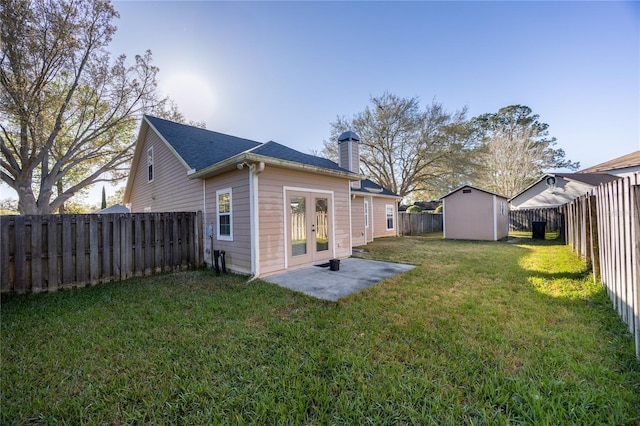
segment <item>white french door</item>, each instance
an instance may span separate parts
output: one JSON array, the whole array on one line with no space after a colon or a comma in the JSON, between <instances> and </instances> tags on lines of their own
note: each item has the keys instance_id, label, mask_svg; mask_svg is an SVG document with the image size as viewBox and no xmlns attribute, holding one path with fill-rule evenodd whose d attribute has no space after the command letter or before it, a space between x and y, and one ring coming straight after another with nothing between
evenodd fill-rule
<instances>
[{"instance_id":1,"label":"white french door","mask_svg":"<svg viewBox=\"0 0 640 426\"><path fill-rule=\"evenodd\" d=\"M292 266L315 263L329 260L332 256L332 217L331 194L299 191L286 191L287 200L286 204L287 210L288 235L287 240L288 264Z\"/></svg>"}]
</instances>

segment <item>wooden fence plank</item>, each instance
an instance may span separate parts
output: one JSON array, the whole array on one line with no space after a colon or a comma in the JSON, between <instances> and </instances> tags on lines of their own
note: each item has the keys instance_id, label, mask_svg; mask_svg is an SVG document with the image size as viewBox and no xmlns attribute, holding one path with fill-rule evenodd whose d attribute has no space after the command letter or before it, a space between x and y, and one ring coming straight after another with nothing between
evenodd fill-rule
<instances>
[{"instance_id":1,"label":"wooden fence plank","mask_svg":"<svg viewBox=\"0 0 640 426\"><path fill-rule=\"evenodd\" d=\"M188 267L199 266L202 258L202 213L190 212L156 213L88 215L49 215L4 217L0 218L0 262L2 282L0 288L2 292L53 291L60 287L70 287L124 279L133 275L141 275L164 270L168 271Z\"/></svg>"},{"instance_id":2,"label":"wooden fence plank","mask_svg":"<svg viewBox=\"0 0 640 426\"><path fill-rule=\"evenodd\" d=\"M86 269L85 230L85 215L76 215L76 240L75 259L76 279L77 285L86 285Z\"/></svg>"},{"instance_id":3,"label":"wooden fence plank","mask_svg":"<svg viewBox=\"0 0 640 426\"><path fill-rule=\"evenodd\" d=\"M162 215L159 213L153 213L154 221L153 227L154 233L153 232L154 239L153 243L154 247L154 269L156 273L162 271L162 258L163 254L162 239L163 226L162 221Z\"/></svg>"},{"instance_id":4,"label":"wooden fence plank","mask_svg":"<svg viewBox=\"0 0 640 426\"><path fill-rule=\"evenodd\" d=\"M624 278L626 290L626 306L629 331L633 334L635 324L633 308L635 296L633 292L633 265L634 261L632 241L632 224L633 220L631 206L631 187L629 178L620 179L620 183L622 190L623 211L624 221L624 238L625 246L624 250L625 254L624 259Z\"/></svg>"},{"instance_id":5,"label":"wooden fence plank","mask_svg":"<svg viewBox=\"0 0 640 426\"><path fill-rule=\"evenodd\" d=\"M31 248L31 291L36 292L42 291L42 286L43 282L42 275L42 243L43 245L42 236L42 215L34 215L31 219L31 242L30 240Z\"/></svg>"},{"instance_id":6,"label":"wooden fence plank","mask_svg":"<svg viewBox=\"0 0 640 426\"><path fill-rule=\"evenodd\" d=\"M180 241L179 240L179 222L178 215L173 215L171 223L172 227L172 264L171 262L172 269L176 269L180 266L179 245Z\"/></svg>"},{"instance_id":7,"label":"wooden fence plank","mask_svg":"<svg viewBox=\"0 0 640 426\"><path fill-rule=\"evenodd\" d=\"M163 213L163 234L162 238L163 244L163 270L167 271L171 270L172 261L171 260L171 225L168 219L168 215L165 213Z\"/></svg>"},{"instance_id":8,"label":"wooden fence plank","mask_svg":"<svg viewBox=\"0 0 640 426\"><path fill-rule=\"evenodd\" d=\"M143 243L144 257L144 269L143 271L144 275L149 275L152 271L152 264L153 260L152 251L152 214L145 214L144 219L144 233L143 237L144 239Z\"/></svg>"},{"instance_id":9,"label":"wooden fence plank","mask_svg":"<svg viewBox=\"0 0 640 426\"><path fill-rule=\"evenodd\" d=\"M63 286L68 285L75 282L73 255L72 224L72 217L68 215L62 215L62 268L63 272L62 277Z\"/></svg>"},{"instance_id":10,"label":"wooden fence plank","mask_svg":"<svg viewBox=\"0 0 640 426\"><path fill-rule=\"evenodd\" d=\"M121 225L120 229L121 233L120 241L121 261L121 272L120 279L123 280L132 276L132 268L131 270L133 250L131 238L132 228L132 221L130 215L121 214L120 219Z\"/></svg>"},{"instance_id":11,"label":"wooden fence plank","mask_svg":"<svg viewBox=\"0 0 640 426\"><path fill-rule=\"evenodd\" d=\"M89 279L91 284L94 285L99 282L99 262L100 246L99 221L99 217L95 215L89 215L89 260L90 268Z\"/></svg>"},{"instance_id":12,"label":"wooden fence plank","mask_svg":"<svg viewBox=\"0 0 640 426\"><path fill-rule=\"evenodd\" d=\"M204 241L205 237L204 226L204 216L202 211L198 211L197 228L198 231L195 237L195 243L198 244L197 261L195 266L199 267L204 264Z\"/></svg>"},{"instance_id":13,"label":"wooden fence plank","mask_svg":"<svg viewBox=\"0 0 640 426\"><path fill-rule=\"evenodd\" d=\"M61 270L59 264L59 245L58 245L61 227L61 221L59 216L49 216L47 222L47 290L52 291L57 290L61 282Z\"/></svg>"},{"instance_id":14,"label":"wooden fence plank","mask_svg":"<svg viewBox=\"0 0 640 426\"><path fill-rule=\"evenodd\" d=\"M112 258L113 248L113 215L99 215L102 227L101 231L102 237L102 260L100 277L102 282L106 282L111 281L114 275Z\"/></svg>"},{"instance_id":15,"label":"wooden fence plank","mask_svg":"<svg viewBox=\"0 0 640 426\"><path fill-rule=\"evenodd\" d=\"M15 236L15 240L14 247L15 245L14 258L15 272L14 291L21 293L30 289L26 287L26 250L24 238L25 230L25 223L28 216L16 216L14 228Z\"/></svg>"},{"instance_id":16,"label":"wooden fence plank","mask_svg":"<svg viewBox=\"0 0 640 426\"><path fill-rule=\"evenodd\" d=\"M142 215L136 215L132 216L133 222L132 236L135 253L134 254L135 264L132 269L135 276L139 276L143 274L144 270L143 259L144 259L143 254L143 218L144 214Z\"/></svg>"},{"instance_id":17,"label":"wooden fence plank","mask_svg":"<svg viewBox=\"0 0 640 426\"><path fill-rule=\"evenodd\" d=\"M112 225L112 266L113 264L112 273L113 279L118 280L122 279L122 264L122 254L120 249L121 245L121 223L119 215L113 216Z\"/></svg>"},{"instance_id":18,"label":"wooden fence plank","mask_svg":"<svg viewBox=\"0 0 640 426\"><path fill-rule=\"evenodd\" d=\"M9 248L10 230L10 226L13 226L14 220L7 216L0 216L0 281L1 279L0 288L1 292L8 292L12 290L12 286L10 280L10 259L12 255Z\"/></svg>"},{"instance_id":19,"label":"wooden fence plank","mask_svg":"<svg viewBox=\"0 0 640 426\"><path fill-rule=\"evenodd\" d=\"M637 248L640 248L640 186L633 186L633 206L635 207L633 210L634 238L634 245L636 249L634 260L634 275L633 287L635 295L634 315L635 319L635 327L634 331L636 356L640 361L640 253ZM636 179L636 184L638 183Z\"/></svg>"}]
</instances>

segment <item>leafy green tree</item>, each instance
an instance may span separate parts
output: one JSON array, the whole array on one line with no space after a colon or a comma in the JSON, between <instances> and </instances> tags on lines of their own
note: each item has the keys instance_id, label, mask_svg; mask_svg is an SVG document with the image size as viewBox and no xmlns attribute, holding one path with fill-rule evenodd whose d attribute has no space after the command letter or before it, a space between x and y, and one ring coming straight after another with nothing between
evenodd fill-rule
<instances>
[{"instance_id":1,"label":"leafy green tree","mask_svg":"<svg viewBox=\"0 0 640 426\"><path fill-rule=\"evenodd\" d=\"M347 130L355 131L360 137L361 172L378 183L403 197L407 197L416 192L446 192L442 187L444 181L458 179L469 171L463 166L472 157L468 154L474 149L475 141L472 129L466 118L466 109L453 113L448 113L440 103L433 102L422 110L418 97L405 98L386 92L380 96L371 97L369 106L351 118L339 116L331 125L331 139L324 142L324 148L320 155L336 160L337 156L336 140L340 133Z\"/></svg>"},{"instance_id":2,"label":"leafy green tree","mask_svg":"<svg viewBox=\"0 0 640 426\"><path fill-rule=\"evenodd\" d=\"M71 0L0 0L0 124L0 178L17 192L20 214L45 214L54 212L75 194L93 183L104 181L117 181L126 176L135 141L135 130L141 114L164 110L167 101L158 96L156 80L158 68L153 65L150 51L135 57L134 65L127 65L124 54L112 60L106 48L116 30L113 20L119 15L109 2L104 0L75 1Z\"/></svg>"},{"instance_id":3,"label":"leafy green tree","mask_svg":"<svg viewBox=\"0 0 640 426\"><path fill-rule=\"evenodd\" d=\"M481 135L482 144L478 151L479 164L476 184L490 190L511 197L537 180L545 172L552 169L578 169L580 165L565 159L565 151L556 147L556 137L549 137L548 124L540 122L538 114L533 114L531 108L521 105L512 105L500 109L497 113L484 114L472 120Z\"/></svg>"}]
</instances>

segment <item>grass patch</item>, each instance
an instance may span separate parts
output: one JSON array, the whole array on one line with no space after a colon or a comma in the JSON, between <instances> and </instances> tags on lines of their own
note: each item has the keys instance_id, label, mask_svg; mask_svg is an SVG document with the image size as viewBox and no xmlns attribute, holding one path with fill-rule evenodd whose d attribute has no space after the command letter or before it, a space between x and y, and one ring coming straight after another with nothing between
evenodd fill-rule
<instances>
[{"instance_id":1,"label":"grass patch","mask_svg":"<svg viewBox=\"0 0 640 426\"><path fill-rule=\"evenodd\" d=\"M289 424L633 424L640 421L640 365L634 356L631 337L617 317L600 285L594 285L583 265L566 246L530 241L522 244L446 241L437 236L380 239L366 247L363 257L415 264L419 267L334 303L321 301L257 280L246 284L246 277L234 275L218 277L207 271L176 273L58 293L3 297L1 325L1 424L258 423Z\"/></svg>"}]
</instances>

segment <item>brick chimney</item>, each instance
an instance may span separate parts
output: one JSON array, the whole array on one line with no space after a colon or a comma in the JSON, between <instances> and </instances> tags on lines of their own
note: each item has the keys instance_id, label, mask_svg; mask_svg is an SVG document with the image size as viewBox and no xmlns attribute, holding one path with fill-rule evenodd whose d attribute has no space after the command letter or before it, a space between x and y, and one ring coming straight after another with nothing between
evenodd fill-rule
<instances>
[{"instance_id":1,"label":"brick chimney","mask_svg":"<svg viewBox=\"0 0 640 426\"><path fill-rule=\"evenodd\" d=\"M345 131L338 138L338 148L339 166L355 173L360 173L359 146L360 140L359 136L353 131ZM355 189L360 189L360 181L355 181L351 183L351 187Z\"/></svg>"}]
</instances>

